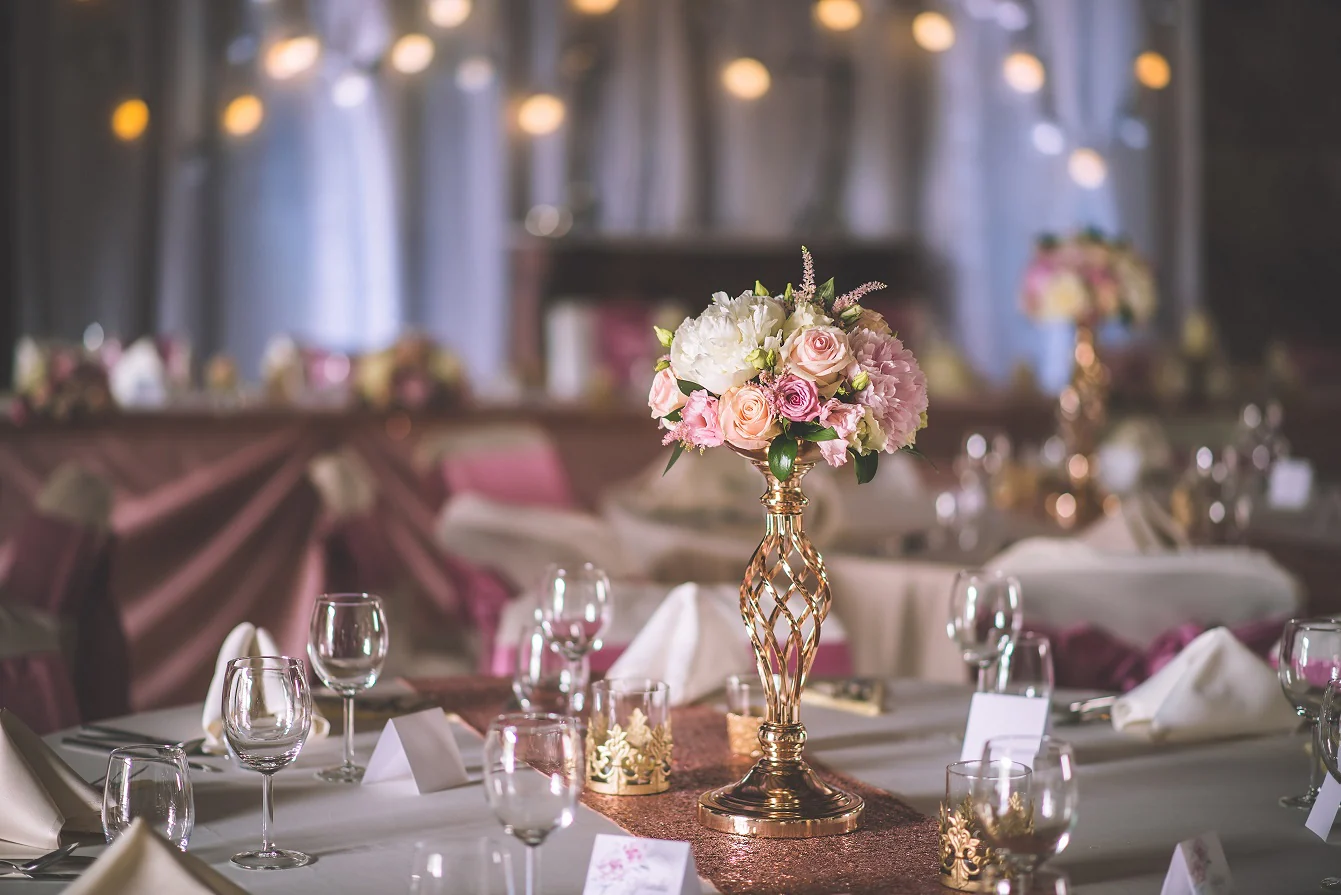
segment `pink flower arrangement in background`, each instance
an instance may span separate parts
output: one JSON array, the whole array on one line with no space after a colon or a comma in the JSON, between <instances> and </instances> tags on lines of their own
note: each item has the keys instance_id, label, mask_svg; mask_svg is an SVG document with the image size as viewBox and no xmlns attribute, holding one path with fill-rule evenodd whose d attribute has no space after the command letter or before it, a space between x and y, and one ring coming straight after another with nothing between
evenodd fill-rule
<instances>
[{"instance_id":1,"label":"pink flower arrangement in background","mask_svg":"<svg viewBox=\"0 0 1341 895\"><path fill-rule=\"evenodd\" d=\"M1157 294L1153 276L1148 266L1125 240L1108 240L1099 230L1089 229L1062 240L1050 235L1040 237L1023 279L1021 306L1025 314L1036 320L1061 320L1091 327L1110 319L1141 323L1151 318L1157 308Z\"/></svg>"},{"instance_id":2,"label":"pink flower arrangement in background","mask_svg":"<svg viewBox=\"0 0 1341 895\"><path fill-rule=\"evenodd\" d=\"M766 457L774 476L786 480L805 443L814 443L825 461L836 468L854 460L859 483L871 480L877 468L879 454L914 448L916 433L927 424L927 382L913 354L903 345L880 314L859 304L860 298L884 285L870 282L836 298L832 279L816 286L811 255L803 248L804 277L798 289L789 284L781 295L773 295L761 285L734 298L719 292L700 316L688 318L673 332L657 328L657 336L667 353L658 362L648 401L652 416L667 430L663 442L677 446L667 470L685 448L707 448L725 444L754 456Z\"/></svg>"}]
</instances>

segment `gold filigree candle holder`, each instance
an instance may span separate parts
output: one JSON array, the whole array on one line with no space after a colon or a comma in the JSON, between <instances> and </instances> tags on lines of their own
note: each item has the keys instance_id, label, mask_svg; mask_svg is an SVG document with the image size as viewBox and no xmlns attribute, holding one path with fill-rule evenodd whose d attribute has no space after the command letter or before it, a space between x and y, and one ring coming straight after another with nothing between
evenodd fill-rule
<instances>
[{"instance_id":1,"label":"gold filigree candle holder","mask_svg":"<svg viewBox=\"0 0 1341 895\"><path fill-rule=\"evenodd\" d=\"M673 741L669 708L669 686L663 682L647 679L609 679L592 685L592 708L586 745L587 785L592 791L609 795L647 795L669 790Z\"/></svg>"},{"instance_id":2,"label":"gold filigree candle holder","mask_svg":"<svg viewBox=\"0 0 1341 895\"><path fill-rule=\"evenodd\" d=\"M759 758L763 754L758 734L767 710L761 683L756 674L744 675L732 675L727 678L726 687L727 714L726 719L729 750L735 755Z\"/></svg>"},{"instance_id":3,"label":"gold filigree candle holder","mask_svg":"<svg viewBox=\"0 0 1341 895\"><path fill-rule=\"evenodd\" d=\"M962 892L984 893L991 892L996 878L1000 875L1003 865L997 853L985 840L982 825L973 808L972 793L974 784L980 777L981 761L974 760L951 763L946 769L946 792L939 809L940 877L942 885Z\"/></svg>"}]
</instances>

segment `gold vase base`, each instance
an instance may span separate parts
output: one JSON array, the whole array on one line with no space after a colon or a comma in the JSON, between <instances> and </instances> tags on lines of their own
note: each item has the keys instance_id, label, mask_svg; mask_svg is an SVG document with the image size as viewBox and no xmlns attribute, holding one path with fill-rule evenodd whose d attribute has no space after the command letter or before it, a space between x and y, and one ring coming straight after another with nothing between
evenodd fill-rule
<instances>
[{"instance_id":1,"label":"gold vase base","mask_svg":"<svg viewBox=\"0 0 1341 895\"><path fill-rule=\"evenodd\" d=\"M698 807L698 819L703 826L713 831L762 838L809 838L844 834L858 829L864 810L862 797L833 788L819 779L804 761L776 762L766 758L759 761L741 782L702 794Z\"/></svg>"}]
</instances>

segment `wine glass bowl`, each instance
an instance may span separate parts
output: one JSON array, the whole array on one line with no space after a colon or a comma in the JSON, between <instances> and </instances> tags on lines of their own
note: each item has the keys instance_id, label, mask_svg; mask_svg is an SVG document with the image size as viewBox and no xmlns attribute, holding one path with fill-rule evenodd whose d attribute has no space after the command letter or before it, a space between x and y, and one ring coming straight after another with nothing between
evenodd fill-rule
<instances>
[{"instance_id":1,"label":"wine glass bowl","mask_svg":"<svg viewBox=\"0 0 1341 895\"><path fill-rule=\"evenodd\" d=\"M1017 578L996 570L967 569L957 572L952 587L946 633L959 650L964 661L978 669L978 690L986 691L988 670L1000 657L1007 644L1018 634L1023 621L1021 606L1021 585Z\"/></svg>"},{"instance_id":2,"label":"wine glass bowl","mask_svg":"<svg viewBox=\"0 0 1341 895\"><path fill-rule=\"evenodd\" d=\"M537 624L518 643L517 666L513 681L513 691L522 710L528 712L551 712L567 716L581 707L579 694L585 691L588 682L583 675L585 663L572 663L551 644L545 635L543 627Z\"/></svg>"},{"instance_id":3,"label":"wine glass bowl","mask_svg":"<svg viewBox=\"0 0 1341 895\"><path fill-rule=\"evenodd\" d=\"M1021 890L1027 890L1032 876L1039 866L1066 848L1077 819L1078 795L1074 754L1069 744L1051 737L1008 736L989 739L984 747L979 776L974 779L972 797L974 810L991 845L1000 850Z\"/></svg>"},{"instance_id":4,"label":"wine glass bowl","mask_svg":"<svg viewBox=\"0 0 1341 895\"><path fill-rule=\"evenodd\" d=\"M1039 698L1050 698L1055 687L1055 674L1052 645L1046 636L1033 633L1024 633L1009 640L1002 652L998 664L995 687L997 692Z\"/></svg>"},{"instance_id":5,"label":"wine glass bowl","mask_svg":"<svg viewBox=\"0 0 1341 895\"><path fill-rule=\"evenodd\" d=\"M1333 680L1327 685L1314 730L1314 749L1321 762L1334 779L1341 781L1341 761L1338 756L1341 751L1341 681ZM1326 891L1341 891L1341 877L1328 877L1321 881L1321 888Z\"/></svg>"},{"instance_id":6,"label":"wine glass bowl","mask_svg":"<svg viewBox=\"0 0 1341 895\"><path fill-rule=\"evenodd\" d=\"M348 594L326 594L317 598L312 615L307 650L314 669L324 684L342 697L344 728L344 753L341 765L317 771L318 778L332 782L355 783L362 779L366 769L356 763L353 746L353 711L355 694L374 685L384 666L389 646L389 638L384 607L381 598L369 594L352 593Z\"/></svg>"},{"instance_id":7,"label":"wine glass bowl","mask_svg":"<svg viewBox=\"0 0 1341 895\"><path fill-rule=\"evenodd\" d=\"M1278 675L1282 690L1300 716L1316 727L1329 684L1341 675L1341 621L1328 618L1302 618L1289 620L1282 634L1278 666ZM1310 783L1308 791L1303 795L1281 798L1280 803L1287 807L1308 808L1315 801L1321 782L1322 762L1318 755L1310 757Z\"/></svg>"},{"instance_id":8,"label":"wine glass bowl","mask_svg":"<svg viewBox=\"0 0 1341 895\"><path fill-rule=\"evenodd\" d=\"M603 571L590 563L569 567L554 565L549 568L540 604L539 619L547 639L572 662L582 661L591 651L600 649L602 636L608 627L611 615L609 578Z\"/></svg>"}]
</instances>

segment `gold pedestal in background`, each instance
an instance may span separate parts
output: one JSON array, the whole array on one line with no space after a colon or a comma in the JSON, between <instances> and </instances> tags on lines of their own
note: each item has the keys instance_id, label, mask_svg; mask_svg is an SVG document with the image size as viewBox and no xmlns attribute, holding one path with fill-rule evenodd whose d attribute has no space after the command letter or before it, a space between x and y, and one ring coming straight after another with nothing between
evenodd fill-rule
<instances>
[{"instance_id":1,"label":"gold pedestal in background","mask_svg":"<svg viewBox=\"0 0 1341 895\"><path fill-rule=\"evenodd\" d=\"M821 627L832 600L823 560L803 531L801 515L807 501L800 487L802 477L815 465L811 455L797 460L790 478L780 482L758 454L746 454L766 477L767 489L761 500L767 511L767 531L751 560L741 587L741 612L753 646L768 705L768 717L760 726L761 758L742 781L701 795L698 810L699 821L710 830L766 838L806 838L846 833L858 828L865 807L862 798L831 787L818 778L802 758L807 731L799 719L800 698L818 647Z\"/></svg>"},{"instance_id":2,"label":"gold pedestal in background","mask_svg":"<svg viewBox=\"0 0 1341 895\"><path fill-rule=\"evenodd\" d=\"M1066 448L1062 471L1063 483L1061 489L1048 495L1045 505L1047 513L1064 528L1084 526L1103 514L1103 497L1097 481L1097 448L1106 422L1110 375L1098 355L1093 327L1077 324L1072 379L1059 396L1058 410L1059 434Z\"/></svg>"}]
</instances>

